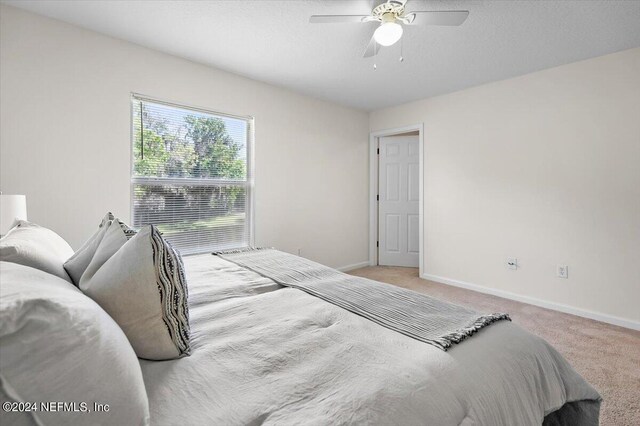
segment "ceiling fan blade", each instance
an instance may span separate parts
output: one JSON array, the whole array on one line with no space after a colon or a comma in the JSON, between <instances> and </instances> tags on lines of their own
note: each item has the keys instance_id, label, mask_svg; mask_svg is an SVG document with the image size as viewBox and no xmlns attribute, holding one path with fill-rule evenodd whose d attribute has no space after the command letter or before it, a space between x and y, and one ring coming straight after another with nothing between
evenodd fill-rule
<instances>
[{"instance_id":1,"label":"ceiling fan blade","mask_svg":"<svg viewBox=\"0 0 640 426\"><path fill-rule=\"evenodd\" d=\"M312 15L309 20L310 23L362 23L363 19L368 17L370 15Z\"/></svg>"},{"instance_id":2,"label":"ceiling fan blade","mask_svg":"<svg viewBox=\"0 0 640 426\"><path fill-rule=\"evenodd\" d=\"M375 55L376 51L376 42L373 36L372 37L363 55L363 57L367 58Z\"/></svg>"},{"instance_id":3,"label":"ceiling fan blade","mask_svg":"<svg viewBox=\"0 0 640 426\"><path fill-rule=\"evenodd\" d=\"M452 26L459 26L466 20L469 14L469 11L415 11L405 14L405 16L409 21L410 25L429 25Z\"/></svg>"}]
</instances>

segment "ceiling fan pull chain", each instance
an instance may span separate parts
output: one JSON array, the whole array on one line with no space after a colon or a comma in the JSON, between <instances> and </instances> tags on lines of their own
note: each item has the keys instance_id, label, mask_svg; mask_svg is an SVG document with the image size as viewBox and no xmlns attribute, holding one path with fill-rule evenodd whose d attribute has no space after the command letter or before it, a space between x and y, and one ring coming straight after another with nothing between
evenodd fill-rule
<instances>
[{"instance_id":1,"label":"ceiling fan pull chain","mask_svg":"<svg viewBox=\"0 0 640 426\"><path fill-rule=\"evenodd\" d=\"M400 44L400 53L399 62L403 62L404 61L403 54L403 40L401 37Z\"/></svg>"},{"instance_id":2,"label":"ceiling fan pull chain","mask_svg":"<svg viewBox=\"0 0 640 426\"><path fill-rule=\"evenodd\" d=\"M373 54L374 60L373 69L374 71L377 70L377 63L376 65L377 57L377 43L374 43L374 56Z\"/></svg>"}]
</instances>

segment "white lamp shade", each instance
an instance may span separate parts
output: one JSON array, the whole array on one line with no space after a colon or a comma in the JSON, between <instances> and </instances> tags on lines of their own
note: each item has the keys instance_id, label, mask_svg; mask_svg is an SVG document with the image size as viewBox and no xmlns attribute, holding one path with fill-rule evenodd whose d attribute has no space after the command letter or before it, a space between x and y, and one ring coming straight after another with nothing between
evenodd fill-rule
<instances>
[{"instance_id":1,"label":"white lamp shade","mask_svg":"<svg viewBox=\"0 0 640 426\"><path fill-rule=\"evenodd\" d=\"M0 235L5 235L15 223L16 220L27 220L26 199L26 195L6 195L2 194L0 197Z\"/></svg>"},{"instance_id":2,"label":"white lamp shade","mask_svg":"<svg viewBox=\"0 0 640 426\"><path fill-rule=\"evenodd\" d=\"M403 33L403 29L401 25L395 22L383 22L375 31L373 36L375 41L379 44L386 47L392 45L397 42L401 38Z\"/></svg>"}]
</instances>

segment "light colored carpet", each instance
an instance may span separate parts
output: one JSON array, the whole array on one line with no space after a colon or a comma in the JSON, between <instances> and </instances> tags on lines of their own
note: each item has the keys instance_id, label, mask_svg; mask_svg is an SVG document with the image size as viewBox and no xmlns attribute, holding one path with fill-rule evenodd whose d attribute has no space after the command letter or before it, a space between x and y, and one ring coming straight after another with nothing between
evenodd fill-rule
<instances>
[{"instance_id":1,"label":"light colored carpet","mask_svg":"<svg viewBox=\"0 0 640 426\"><path fill-rule=\"evenodd\" d=\"M396 285L420 292L483 312L504 312L509 313L514 323L543 338L553 345L572 365L582 376L600 392L604 400L601 410L601 426L624 425L635 426L640 425L640 333L632 330L497 297L421 279L416 268L388 267L368 267L349 272L352 274Z\"/></svg>"}]
</instances>

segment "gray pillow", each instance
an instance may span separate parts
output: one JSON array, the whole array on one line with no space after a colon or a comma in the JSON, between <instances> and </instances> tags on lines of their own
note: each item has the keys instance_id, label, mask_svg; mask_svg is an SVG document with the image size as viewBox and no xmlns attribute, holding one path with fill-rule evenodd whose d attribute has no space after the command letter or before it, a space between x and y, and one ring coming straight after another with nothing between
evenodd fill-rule
<instances>
[{"instance_id":1,"label":"gray pillow","mask_svg":"<svg viewBox=\"0 0 640 426\"><path fill-rule=\"evenodd\" d=\"M188 307L187 302L187 286L181 257L162 237L159 231L153 226L146 226L129 240L121 226L114 226L115 221L106 225L107 229L81 279L79 286L82 291L97 302L120 326L128 338L138 357L153 360L171 359L189 355L190 351Z\"/></svg>"},{"instance_id":2,"label":"gray pillow","mask_svg":"<svg viewBox=\"0 0 640 426\"><path fill-rule=\"evenodd\" d=\"M65 240L53 231L27 221L21 220L0 240L0 260L32 267L72 282L64 268L63 263L73 254L73 250Z\"/></svg>"},{"instance_id":3,"label":"gray pillow","mask_svg":"<svg viewBox=\"0 0 640 426\"><path fill-rule=\"evenodd\" d=\"M96 250L107 230L109 226L115 219L123 230L127 238L131 238L136 232L118 219L116 219L112 213L108 212L103 218L96 231L64 264L65 269L74 284L79 285L82 276L93 258Z\"/></svg>"},{"instance_id":4,"label":"gray pillow","mask_svg":"<svg viewBox=\"0 0 640 426\"><path fill-rule=\"evenodd\" d=\"M149 405L139 361L121 329L104 310L71 283L42 271L14 263L0 262L0 373L1 399L23 402L50 402L85 403L90 412L57 411L53 412L38 411L16 418L0 410L0 424L13 424L12 421L51 425L107 425L149 425ZM94 402L110 405L108 412L94 412Z\"/></svg>"}]
</instances>

